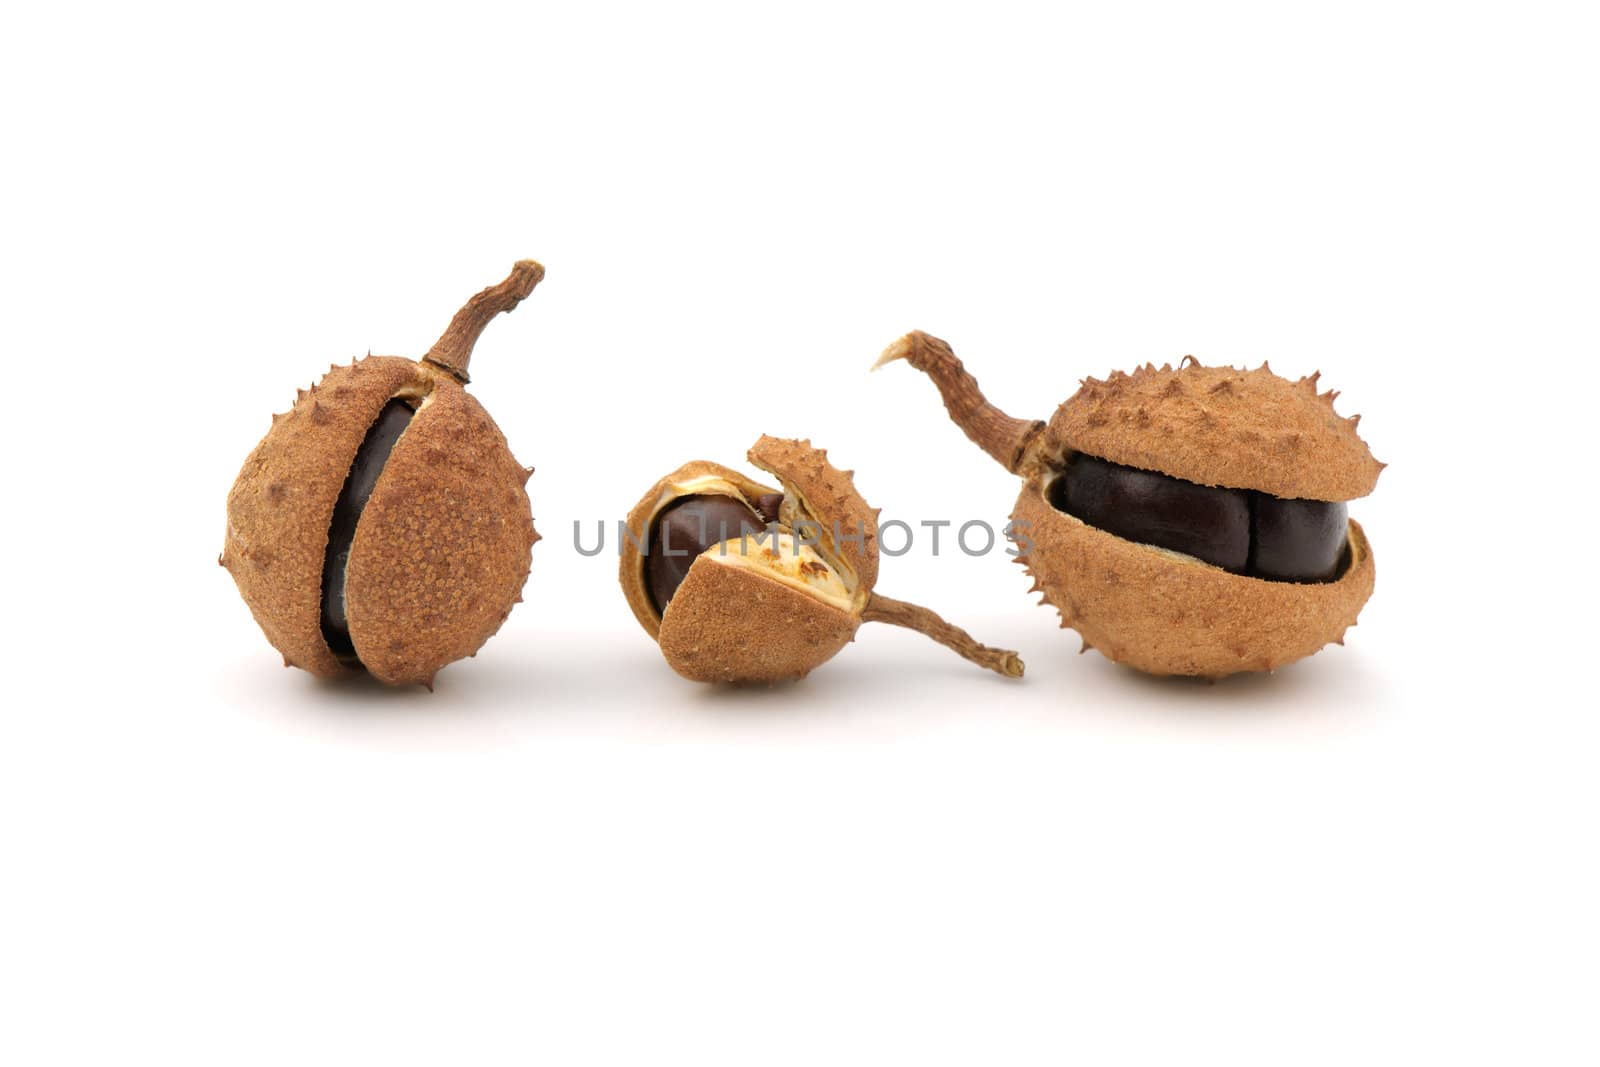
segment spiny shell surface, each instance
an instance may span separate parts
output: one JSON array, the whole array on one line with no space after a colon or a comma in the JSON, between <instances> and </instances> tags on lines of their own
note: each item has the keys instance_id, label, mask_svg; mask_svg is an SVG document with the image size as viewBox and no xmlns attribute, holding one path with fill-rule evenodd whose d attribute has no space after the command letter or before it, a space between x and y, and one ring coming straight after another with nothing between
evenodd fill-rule
<instances>
[{"instance_id":1,"label":"spiny shell surface","mask_svg":"<svg viewBox=\"0 0 1600 1067\"><path fill-rule=\"evenodd\" d=\"M501 432L477 400L453 381L444 377L395 445L358 526L349 557L346 592L350 637L366 670L388 684L430 683L438 668L475 653L499 629L518 600L530 570L532 545L538 540L524 486L529 472L518 464Z\"/></svg>"},{"instance_id":2,"label":"spiny shell surface","mask_svg":"<svg viewBox=\"0 0 1600 1067\"><path fill-rule=\"evenodd\" d=\"M660 624L658 640L664 658L675 671L689 680L712 682L763 683L797 680L828 660L853 639L860 617L756 572L703 558L696 561L673 597Z\"/></svg>"},{"instance_id":3,"label":"spiny shell surface","mask_svg":"<svg viewBox=\"0 0 1600 1067\"><path fill-rule=\"evenodd\" d=\"M1257 490L1285 498L1346 501L1370 494L1382 469L1356 432L1358 418L1340 418L1332 408L1337 392L1316 393L1317 374L1292 382L1273 373L1266 365L1254 370L1191 365L1157 368L1148 364L1129 374L1117 371L1104 380L1090 378L1054 413L1037 454L1050 461L1072 451L1205 485Z\"/></svg>"},{"instance_id":4,"label":"spiny shell surface","mask_svg":"<svg viewBox=\"0 0 1600 1067\"><path fill-rule=\"evenodd\" d=\"M1349 522L1349 566L1340 579L1329 583L1277 582L1233 574L1186 556L1126 540L1094 528L1052 507L1038 484L1025 485L1012 516L1032 541L1031 550L1019 556L1047 601L1059 610L1063 626L1077 630L1085 643L1113 660L1156 675L1193 675L1216 678L1239 672L1270 670L1309 655L1331 642L1340 642L1373 590L1375 574L1372 552L1360 525Z\"/></svg>"},{"instance_id":5,"label":"spiny shell surface","mask_svg":"<svg viewBox=\"0 0 1600 1067\"><path fill-rule=\"evenodd\" d=\"M384 405L400 390L422 385L418 364L408 359L379 356L332 368L318 384L301 393L290 411L274 417L271 429L246 459L227 500L227 528L222 559L264 634L289 664L323 677L332 677L346 670L325 643L320 628L321 581L332 513L357 451Z\"/></svg>"},{"instance_id":6,"label":"spiny shell surface","mask_svg":"<svg viewBox=\"0 0 1600 1067\"><path fill-rule=\"evenodd\" d=\"M656 639L668 664L685 677L696 681L760 683L799 679L835 655L853 639L878 570L877 515L854 488L852 473L838 470L810 442L764 436L749 450L749 461L777 476L786 498L780 524L788 526L797 518L813 519L824 528L820 537L828 553L854 572L844 580L854 583L851 612L746 567L730 566L702 556L693 563L662 617L657 615L648 590L644 556L630 540L623 543L618 572L625 597L642 627ZM695 460L661 479L641 499L627 517L627 528L640 538L652 530L656 516L696 479L711 477L730 483L752 506L759 496L779 491L719 464ZM854 533L859 522L866 531L860 543L833 544L832 527L836 521L845 533ZM752 538L751 551L763 550Z\"/></svg>"},{"instance_id":7,"label":"spiny shell surface","mask_svg":"<svg viewBox=\"0 0 1600 1067\"><path fill-rule=\"evenodd\" d=\"M392 453L359 525L345 593L353 641L366 669L386 682L428 684L438 667L475 651L492 635L516 600L526 578L535 534L521 469L491 419L453 379L406 358L370 356L347 366L336 366L281 416L247 458L227 500L228 525L222 559L261 629L288 664L328 678L348 671L327 646L321 632L321 581L332 513L357 451L384 405L398 394L432 396L414 415ZM402 635L428 632L441 646L427 652ZM487 535L486 543L463 550L465 540ZM444 612L464 609L462 620L444 620ZM492 507L499 520L488 524L482 509Z\"/></svg>"},{"instance_id":8,"label":"spiny shell surface","mask_svg":"<svg viewBox=\"0 0 1600 1067\"><path fill-rule=\"evenodd\" d=\"M818 537L830 554L852 570L857 583L857 603L862 606L875 586L879 566L878 523L880 509L871 508L853 485L854 471L840 471L829 463L826 450L814 447L810 440L784 439L763 435L748 452L750 462L780 479L789 498L798 497L799 510L822 527ZM836 528L846 539L835 540Z\"/></svg>"}]
</instances>

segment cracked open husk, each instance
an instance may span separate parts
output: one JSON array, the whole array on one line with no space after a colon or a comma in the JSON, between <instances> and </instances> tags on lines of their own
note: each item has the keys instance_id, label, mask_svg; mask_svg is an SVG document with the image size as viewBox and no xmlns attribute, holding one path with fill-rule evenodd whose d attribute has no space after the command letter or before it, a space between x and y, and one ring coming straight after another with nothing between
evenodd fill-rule
<instances>
[{"instance_id":1,"label":"cracked open husk","mask_svg":"<svg viewBox=\"0 0 1600 1067\"><path fill-rule=\"evenodd\" d=\"M1047 497L1052 483L1074 452L1204 485L1263 492L1277 497L1340 502L1370 494L1382 469L1355 431L1360 417L1340 418L1332 408L1337 392L1317 393L1318 374L1290 382L1263 366L1254 370L1202 366L1188 358L1178 368L1149 366L1085 381L1048 422L1012 418L989 403L947 343L918 330L886 349L877 366L903 359L930 376L939 389L951 417L971 439L1024 482L1012 518L1025 551L1017 558L1034 579L1034 587L1091 649L1144 672L1216 678L1238 672L1271 670L1342 640L1372 592L1375 573L1371 548L1359 524L1348 522L1346 567L1334 582L1283 582L1236 574L1185 555L1116 537L1056 508Z\"/></svg>"},{"instance_id":2,"label":"cracked open husk","mask_svg":"<svg viewBox=\"0 0 1600 1067\"><path fill-rule=\"evenodd\" d=\"M536 535L525 485L531 470L518 464L493 419L463 387L473 344L487 321L525 298L544 274L539 264L522 260L505 281L473 297L423 360L371 355L333 368L284 414L274 415L271 429L246 460L228 496L225 546L219 562L229 570L258 624L286 664L329 678L362 667L384 683L428 685L442 666L475 653L505 620L524 587ZM350 545L344 590L349 633L359 664L334 653L321 629L323 574L333 512L359 448L384 406L396 398L414 406L415 412L387 458Z\"/></svg>"},{"instance_id":3,"label":"cracked open husk","mask_svg":"<svg viewBox=\"0 0 1600 1067\"><path fill-rule=\"evenodd\" d=\"M629 514L618 574L625 597L642 627L656 640L669 666L688 679L707 682L766 683L802 678L850 643L862 621L882 621L919 630L979 665L1009 676L1020 676L1024 667L1014 653L985 647L928 610L876 594L878 566L877 510L870 508L854 487L852 473L838 470L809 441L762 437L748 452L750 462L775 477L782 490L756 482L731 469L705 461L690 462L657 482ZM762 534L733 537L698 554L663 612L648 589L646 545L659 515L674 502L688 496L727 496L755 512L758 499L781 492L783 499L777 518Z\"/></svg>"}]
</instances>

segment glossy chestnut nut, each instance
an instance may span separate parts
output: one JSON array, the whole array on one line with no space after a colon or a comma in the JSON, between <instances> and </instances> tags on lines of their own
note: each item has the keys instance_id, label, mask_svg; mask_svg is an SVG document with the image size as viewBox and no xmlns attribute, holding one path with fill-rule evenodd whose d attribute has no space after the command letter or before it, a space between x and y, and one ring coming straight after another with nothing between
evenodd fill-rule
<instances>
[{"instance_id":1,"label":"glossy chestnut nut","mask_svg":"<svg viewBox=\"0 0 1600 1067\"><path fill-rule=\"evenodd\" d=\"M404 400L391 400L384 407L359 448L333 511L322 576L322 634L329 648L341 662L353 667L360 665L350 635L345 591L348 561L359 521L395 445L411 421L415 409Z\"/></svg>"},{"instance_id":2,"label":"glossy chestnut nut","mask_svg":"<svg viewBox=\"0 0 1600 1067\"><path fill-rule=\"evenodd\" d=\"M1127 540L1153 545L1192 556L1229 571L1243 573L1248 566L1251 543L1251 514L1246 495L1233 490L1198 485L1152 472L1110 463L1087 455L1075 454L1068 459L1066 469L1051 485L1050 503L1060 510Z\"/></svg>"},{"instance_id":3,"label":"glossy chestnut nut","mask_svg":"<svg viewBox=\"0 0 1600 1067\"><path fill-rule=\"evenodd\" d=\"M1256 493L1253 511L1253 549L1250 573L1263 579L1306 582L1334 580L1339 576L1348 557L1347 546L1348 510L1345 503L1281 498Z\"/></svg>"},{"instance_id":4,"label":"glossy chestnut nut","mask_svg":"<svg viewBox=\"0 0 1600 1067\"><path fill-rule=\"evenodd\" d=\"M1112 463L1080 453L1067 457L1065 470L1050 483L1049 500L1055 508L1118 537L1188 555L1233 573L1279 581L1314 582L1336 578L1345 554L1347 511L1345 503L1280 498L1258 492L1200 485L1154 472Z\"/></svg>"}]
</instances>

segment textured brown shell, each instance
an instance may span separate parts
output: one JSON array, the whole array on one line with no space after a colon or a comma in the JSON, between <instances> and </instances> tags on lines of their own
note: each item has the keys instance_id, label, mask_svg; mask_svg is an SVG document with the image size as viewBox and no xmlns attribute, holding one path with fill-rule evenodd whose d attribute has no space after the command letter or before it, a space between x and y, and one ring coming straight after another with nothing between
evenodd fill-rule
<instances>
[{"instance_id":1,"label":"textured brown shell","mask_svg":"<svg viewBox=\"0 0 1600 1067\"><path fill-rule=\"evenodd\" d=\"M626 600L636 619L653 639L659 639L660 620L649 592L645 556L639 549L651 532L656 516L669 504L680 496L677 487L698 478L710 476L724 479L745 495L751 505L760 495L778 492L776 488L757 483L739 472L709 461L692 461L660 479L640 499L625 519L626 528L634 537L622 537L619 554L619 580Z\"/></svg>"},{"instance_id":2,"label":"textured brown shell","mask_svg":"<svg viewBox=\"0 0 1600 1067\"><path fill-rule=\"evenodd\" d=\"M878 523L879 510L871 508L854 487L852 471L840 471L828 462L826 450L813 447L809 440L782 439L764 435L747 452L750 462L775 476L801 498L803 509L824 528L819 537L831 555L853 570L857 580L856 601L860 606L874 588L879 568ZM835 540L835 529L846 539Z\"/></svg>"},{"instance_id":3,"label":"textured brown shell","mask_svg":"<svg viewBox=\"0 0 1600 1067\"><path fill-rule=\"evenodd\" d=\"M860 621L852 614L759 573L703 557L694 562L659 625L658 642L669 665L686 679L705 682L765 683L799 679L829 659L851 641Z\"/></svg>"},{"instance_id":4,"label":"textured brown shell","mask_svg":"<svg viewBox=\"0 0 1600 1067\"><path fill-rule=\"evenodd\" d=\"M1021 558L1047 601L1059 610L1063 626L1079 631L1086 648L1093 647L1111 659L1153 674L1195 675L1215 678L1238 672L1270 670L1309 655L1331 642L1340 642L1373 590L1375 572L1371 549L1359 524L1349 523L1350 564L1339 581L1321 584L1275 582L1232 574L1202 562L1118 538L1051 507L1036 481L1025 485L1013 515L1033 545Z\"/></svg>"},{"instance_id":5,"label":"textured brown shell","mask_svg":"<svg viewBox=\"0 0 1600 1067\"><path fill-rule=\"evenodd\" d=\"M524 485L529 473L516 462L502 434L483 407L454 380L439 375L432 396L421 406L394 447L358 524L348 563L346 591L349 631L358 656L371 675L388 684L430 684L434 673L446 664L475 653L500 627L517 601L529 573L532 547L537 538Z\"/></svg>"},{"instance_id":6,"label":"textured brown shell","mask_svg":"<svg viewBox=\"0 0 1600 1067\"><path fill-rule=\"evenodd\" d=\"M1266 365L1250 371L1190 364L1176 369L1147 365L1129 374L1114 372L1104 381L1091 378L1055 412L1035 455L1051 463L1070 450L1205 485L1257 490L1286 498L1344 501L1364 496L1373 490L1382 467L1355 431L1360 416L1344 419L1333 411L1334 392L1316 393L1316 375L1293 382L1273 374Z\"/></svg>"},{"instance_id":7,"label":"textured brown shell","mask_svg":"<svg viewBox=\"0 0 1600 1067\"><path fill-rule=\"evenodd\" d=\"M386 402L403 388L418 386L426 378L416 362L396 357L368 357L348 366L336 366L317 384L302 392L289 412L274 417L271 430L248 456L227 499L227 532L221 559L270 643L283 655L286 663L328 678L346 670L327 647L320 630L321 578L333 509L361 443Z\"/></svg>"}]
</instances>

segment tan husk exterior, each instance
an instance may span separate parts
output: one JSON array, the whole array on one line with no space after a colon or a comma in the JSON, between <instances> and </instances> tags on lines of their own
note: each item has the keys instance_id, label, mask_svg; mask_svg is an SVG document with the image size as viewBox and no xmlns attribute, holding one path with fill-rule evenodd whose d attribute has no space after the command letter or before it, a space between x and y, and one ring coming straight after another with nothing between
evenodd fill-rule
<instances>
[{"instance_id":1,"label":"tan husk exterior","mask_svg":"<svg viewBox=\"0 0 1600 1067\"><path fill-rule=\"evenodd\" d=\"M532 547L537 538L524 485L529 472L517 463L499 429L477 400L442 374L431 397L417 412L393 449L363 513L352 545L347 571L346 600L350 636L362 664L376 678L390 684L431 684L434 673L448 663L473 654L498 630L519 598L529 573Z\"/></svg>"},{"instance_id":2,"label":"tan husk exterior","mask_svg":"<svg viewBox=\"0 0 1600 1067\"><path fill-rule=\"evenodd\" d=\"M751 570L719 563L708 554L695 561L669 605L659 628L659 646L669 665L683 677L701 682L769 683L799 679L834 656L852 640L860 621L856 616Z\"/></svg>"},{"instance_id":3,"label":"tan husk exterior","mask_svg":"<svg viewBox=\"0 0 1600 1067\"><path fill-rule=\"evenodd\" d=\"M1147 673L1221 677L1238 672L1270 670L1309 655L1331 642L1340 643L1373 590L1375 570L1371 549L1358 523L1349 523L1350 565L1336 582L1311 584L1271 581L1232 574L1189 557L1117 538L1050 506L1040 480L1025 485L1012 516L1033 546L1018 559L1035 579L1035 588L1061 613L1062 625L1078 631L1087 647Z\"/></svg>"},{"instance_id":4,"label":"tan husk exterior","mask_svg":"<svg viewBox=\"0 0 1600 1067\"><path fill-rule=\"evenodd\" d=\"M322 574L333 510L359 446L384 405L393 397L427 397L396 444L358 524L347 571L346 600L352 642L363 667L387 684L429 684L439 667L476 652L504 621L527 578L535 534L524 484L528 472L518 464L488 413L448 375L405 358L378 356L333 369L282 415L246 461L228 499L228 527L222 559L268 639L289 664L329 678L350 670L329 649L321 633Z\"/></svg>"},{"instance_id":5,"label":"tan husk exterior","mask_svg":"<svg viewBox=\"0 0 1600 1067\"><path fill-rule=\"evenodd\" d=\"M319 383L302 392L289 412L274 416L271 430L247 458L228 497L225 544L221 559L270 643L281 653L287 665L301 667L320 677L333 677L347 670L328 648L320 629L321 579L333 510L358 449L384 405L401 390L423 387L426 377L415 361L379 356L332 368Z\"/></svg>"},{"instance_id":6,"label":"tan husk exterior","mask_svg":"<svg viewBox=\"0 0 1600 1067\"><path fill-rule=\"evenodd\" d=\"M440 666L475 652L496 631L517 599L528 573L531 547L537 538L524 485L531 470L518 466L498 428L479 404L462 390L475 342L487 323L521 303L545 275L537 261L520 260L504 280L475 294L421 361L370 355L345 367L335 366L280 417L246 460L227 500L228 525L220 563L228 569L257 622L288 665L328 678L350 670L330 650L321 632L322 579L333 513L360 446L386 403L398 398L416 411L392 449L357 525L346 570L345 605L351 640L361 665L383 682L429 685Z\"/></svg>"},{"instance_id":7,"label":"tan husk exterior","mask_svg":"<svg viewBox=\"0 0 1600 1067\"><path fill-rule=\"evenodd\" d=\"M1370 494L1382 469L1355 430L1360 418L1342 419L1333 409L1336 392L1316 393L1316 375L1292 382L1263 367L1245 372L1231 367L1203 367L1193 363L1178 367L1146 365L1129 374L1114 371L1106 380L1086 379L1078 391L1059 407L1031 451L1038 462L1059 462L1069 450L1205 485L1257 490L1285 498L1346 501Z\"/></svg>"}]
</instances>

